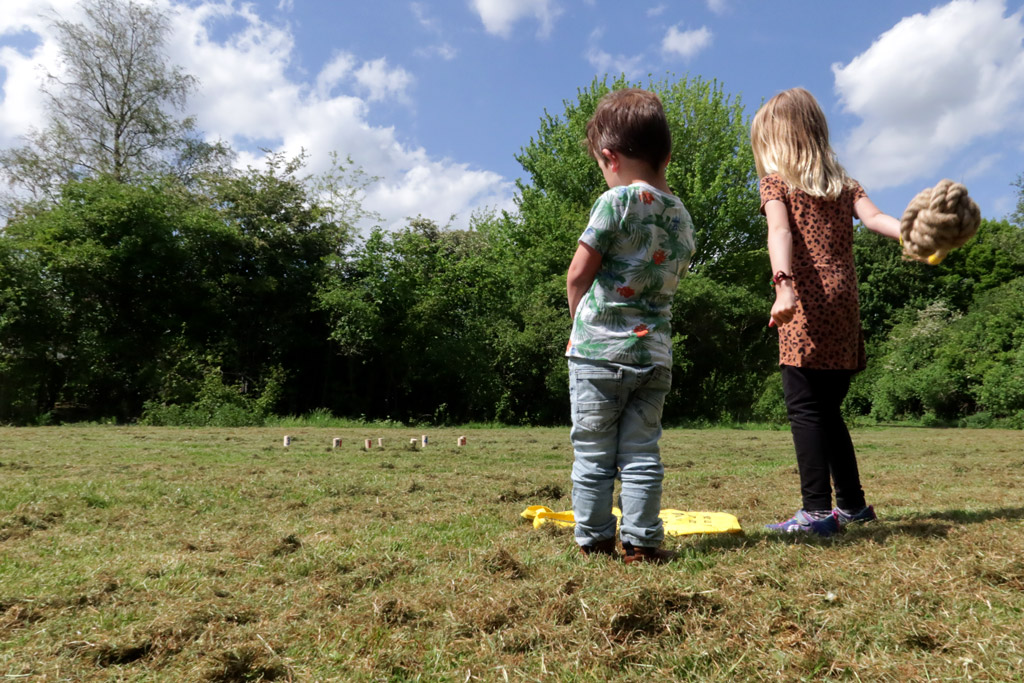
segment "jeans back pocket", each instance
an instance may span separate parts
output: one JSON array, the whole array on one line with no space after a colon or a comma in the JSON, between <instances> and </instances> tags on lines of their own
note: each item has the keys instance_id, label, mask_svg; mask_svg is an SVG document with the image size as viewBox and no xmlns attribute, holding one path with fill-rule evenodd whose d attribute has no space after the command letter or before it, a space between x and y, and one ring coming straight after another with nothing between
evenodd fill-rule
<instances>
[{"instance_id":1,"label":"jeans back pocket","mask_svg":"<svg viewBox=\"0 0 1024 683\"><path fill-rule=\"evenodd\" d=\"M608 431L616 424L621 411L623 378L621 371L611 368L587 367L573 369L570 373L570 380L573 384L573 422L578 428L596 432Z\"/></svg>"}]
</instances>

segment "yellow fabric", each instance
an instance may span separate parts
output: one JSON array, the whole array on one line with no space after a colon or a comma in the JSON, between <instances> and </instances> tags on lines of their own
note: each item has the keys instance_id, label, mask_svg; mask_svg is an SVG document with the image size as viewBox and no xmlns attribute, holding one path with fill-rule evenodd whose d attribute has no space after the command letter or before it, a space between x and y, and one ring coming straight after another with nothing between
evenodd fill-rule
<instances>
[{"instance_id":1,"label":"yellow fabric","mask_svg":"<svg viewBox=\"0 0 1024 683\"><path fill-rule=\"evenodd\" d=\"M671 509L664 509L660 513L666 535L679 536L691 534L734 533L743 533L738 519L733 515L721 512L683 511ZM545 506L535 505L529 507L520 514L523 518L532 520L535 529L549 522L561 527L573 527L575 523L573 511L556 512ZM613 508L613 513L617 518L621 518L621 511L617 508Z\"/></svg>"}]
</instances>

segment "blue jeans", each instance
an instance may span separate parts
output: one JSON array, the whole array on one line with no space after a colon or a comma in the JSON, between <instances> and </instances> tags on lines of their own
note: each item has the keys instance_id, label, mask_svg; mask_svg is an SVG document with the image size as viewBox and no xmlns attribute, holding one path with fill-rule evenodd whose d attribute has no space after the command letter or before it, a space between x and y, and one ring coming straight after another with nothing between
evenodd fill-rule
<instances>
[{"instance_id":1,"label":"blue jeans","mask_svg":"<svg viewBox=\"0 0 1024 683\"><path fill-rule=\"evenodd\" d=\"M661 422L664 400L671 386L671 369L659 366L636 366L569 358L569 375L573 425L570 435L574 448L573 489L572 494L576 542L582 546L615 537L616 520L612 513L614 481L621 479L620 506L622 512L620 539L636 546L659 546L665 536L660 515L663 471L658 443L662 433Z\"/></svg>"}]
</instances>

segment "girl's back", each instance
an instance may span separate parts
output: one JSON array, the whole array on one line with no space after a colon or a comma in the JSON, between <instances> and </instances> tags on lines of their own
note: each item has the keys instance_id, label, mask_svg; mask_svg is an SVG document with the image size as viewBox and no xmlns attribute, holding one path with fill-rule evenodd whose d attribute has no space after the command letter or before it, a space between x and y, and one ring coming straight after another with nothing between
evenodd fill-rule
<instances>
[{"instance_id":1,"label":"girl's back","mask_svg":"<svg viewBox=\"0 0 1024 683\"><path fill-rule=\"evenodd\" d=\"M857 183L844 187L837 199L812 196L799 189L792 189L775 173L761 179L761 205L776 199L786 204L792 237L792 282L797 298L793 321L779 328L780 364L808 368L862 370L866 362L860 319L857 280L853 257L853 223L855 202L866 194Z\"/></svg>"}]
</instances>

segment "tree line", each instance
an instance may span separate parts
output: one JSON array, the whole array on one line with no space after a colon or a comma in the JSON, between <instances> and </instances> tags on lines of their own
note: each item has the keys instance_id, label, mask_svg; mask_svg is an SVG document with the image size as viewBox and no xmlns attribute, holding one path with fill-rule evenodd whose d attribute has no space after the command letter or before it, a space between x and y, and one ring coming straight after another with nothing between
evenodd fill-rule
<instances>
[{"instance_id":1,"label":"tree line","mask_svg":"<svg viewBox=\"0 0 1024 683\"><path fill-rule=\"evenodd\" d=\"M0 421L12 423L111 418L160 424L258 424L271 415L322 412L371 420L435 423L563 424L568 420L567 370L563 354L570 327L564 274L595 198L605 189L602 175L581 144L586 121L606 90L633 85L624 79L594 81L564 103L564 111L542 114L537 133L516 154L525 176L517 183L515 212L480 212L461 230L418 216L399 229L357 230L372 219L358 201L370 179L350 160L335 157L328 173L308 174L304 158L270 154L260 168L235 169L227 144L206 142L183 111L195 81L167 63L162 51L168 23L157 9L124 0L89 0L83 23L55 21L68 76L46 82L50 103L46 125L0 156L0 169L12 187L0 243ZM784 419L774 333L766 325L771 298L768 258L744 106L717 82L685 77L644 84L662 96L674 138L668 180L694 218L697 254L673 301L673 388L664 410L667 424ZM856 230L855 245L869 366L857 376L846 407L851 416L1024 427L1024 184L1019 178L1020 204L1006 220L985 220L976 238L935 268L902 260L897 249L865 230Z\"/></svg>"}]
</instances>

